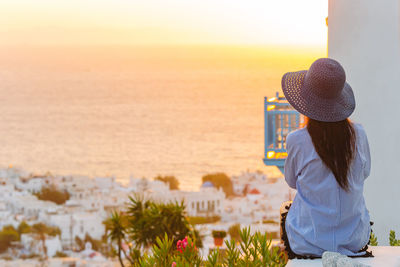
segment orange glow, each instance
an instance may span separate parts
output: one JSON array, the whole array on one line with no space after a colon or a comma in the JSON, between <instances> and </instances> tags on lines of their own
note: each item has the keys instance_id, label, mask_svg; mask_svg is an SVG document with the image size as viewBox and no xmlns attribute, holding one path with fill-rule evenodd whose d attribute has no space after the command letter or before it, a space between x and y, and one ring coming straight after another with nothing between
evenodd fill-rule
<instances>
[{"instance_id":1,"label":"orange glow","mask_svg":"<svg viewBox=\"0 0 400 267\"><path fill-rule=\"evenodd\" d=\"M273 102L277 100L277 98L275 97L271 97L273 98L268 98L267 101L269 102Z\"/></svg>"},{"instance_id":2,"label":"orange glow","mask_svg":"<svg viewBox=\"0 0 400 267\"><path fill-rule=\"evenodd\" d=\"M267 152L267 158L270 159L274 158L275 156L275 152L274 151L271 151Z\"/></svg>"},{"instance_id":3,"label":"orange glow","mask_svg":"<svg viewBox=\"0 0 400 267\"><path fill-rule=\"evenodd\" d=\"M154 0L138 1L116 0L73 0L65 1L43 0L1 0L0 5L0 32L5 33L0 36L0 43L9 43L71 44L104 44L200 44L275 45L326 46L327 29L325 20L328 10L327 1L315 0L302 1L294 0L279 1L271 0L257 0L249 1L214 0L192 1L172 0L166 1Z\"/></svg>"},{"instance_id":4,"label":"orange glow","mask_svg":"<svg viewBox=\"0 0 400 267\"><path fill-rule=\"evenodd\" d=\"M271 105L267 107L268 112L269 111L274 109L277 107L275 105Z\"/></svg>"},{"instance_id":5,"label":"orange glow","mask_svg":"<svg viewBox=\"0 0 400 267\"><path fill-rule=\"evenodd\" d=\"M276 158L279 159L285 159L287 157L287 153L285 152L279 152L276 154Z\"/></svg>"},{"instance_id":6,"label":"orange glow","mask_svg":"<svg viewBox=\"0 0 400 267\"><path fill-rule=\"evenodd\" d=\"M270 151L268 152L267 153L267 158L270 159L285 159L287 157L287 153L285 152L279 152L275 153L274 151Z\"/></svg>"}]
</instances>

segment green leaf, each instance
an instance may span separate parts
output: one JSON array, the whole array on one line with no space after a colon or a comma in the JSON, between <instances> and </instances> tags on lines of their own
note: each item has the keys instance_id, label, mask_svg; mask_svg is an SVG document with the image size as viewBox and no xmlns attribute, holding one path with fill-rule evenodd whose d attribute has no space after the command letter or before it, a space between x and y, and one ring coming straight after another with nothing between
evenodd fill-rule
<instances>
[{"instance_id":1,"label":"green leaf","mask_svg":"<svg viewBox=\"0 0 400 267\"><path fill-rule=\"evenodd\" d=\"M390 246L400 246L400 240L397 240L396 238L395 231L391 230L390 229L389 240Z\"/></svg>"},{"instance_id":2,"label":"green leaf","mask_svg":"<svg viewBox=\"0 0 400 267\"><path fill-rule=\"evenodd\" d=\"M370 245L373 246L378 246L377 238L374 233L371 233L370 238Z\"/></svg>"},{"instance_id":3,"label":"green leaf","mask_svg":"<svg viewBox=\"0 0 400 267\"><path fill-rule=\"evenodd\" d=\"M216 249L212 251L209 255L207 259L207 261L205 265L207 267L217 267L218 259L220 255L219 250L220 249Z\"/></svg>"}]
</instances>

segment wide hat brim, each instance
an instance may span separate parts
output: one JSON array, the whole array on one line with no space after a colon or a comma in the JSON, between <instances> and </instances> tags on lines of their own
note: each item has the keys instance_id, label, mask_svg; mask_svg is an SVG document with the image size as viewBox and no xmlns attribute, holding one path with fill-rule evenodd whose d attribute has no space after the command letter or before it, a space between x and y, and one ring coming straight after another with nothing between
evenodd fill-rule
<instances>
[{"instance_id":1,"label":"wide hat brim","mask_svg":"<svg viewBox=\"0 0 400 267\"><path fill-rule=\"evenodd\" d=\"M340 94L334 98L322 98L315 94L315 90L306 86L304 82L307 73L307 69L303 71L293 72L286 73L282 78L282 90L288 102L300 113L312 119L327 122L333 122L345 120L347 118L352 114L355 109L355 100L353 91L350 85L346 81Z\"/></svg>"}]
</instances>

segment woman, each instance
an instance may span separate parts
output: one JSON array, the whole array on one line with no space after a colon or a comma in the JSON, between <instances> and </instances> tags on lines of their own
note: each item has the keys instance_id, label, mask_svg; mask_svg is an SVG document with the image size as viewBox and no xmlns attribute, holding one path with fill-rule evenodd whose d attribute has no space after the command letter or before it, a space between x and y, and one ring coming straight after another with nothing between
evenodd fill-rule
<instances>
[{"instance_id":1,"label":"woman","mask_svg":"<svg viewBox=\"0 0 400 267\"><path fill-rule=\"evenodd\" d=\"M324 251L332 251L355 257L360 256L367 257L372 255L367 249L371 231L369 212L366 207L363 195L364 180L370 175L370 155L367 137L363 127L359 124L350 122L348 118L353 112L355 108L355 101L353 91L347 82L344 69L337 61L327 58L322 58L315 61L308 71L303 71L287 73L282 77L282 89L287 100L294 108L306 117L306 126L287 135L286 143L288 155L285 164L285 178L289 186L297 190L297 194L291 205L287 205L288 212L282 214L282 236L289 258L311 258L320 257Z\"/></svg>"}]
</instances>

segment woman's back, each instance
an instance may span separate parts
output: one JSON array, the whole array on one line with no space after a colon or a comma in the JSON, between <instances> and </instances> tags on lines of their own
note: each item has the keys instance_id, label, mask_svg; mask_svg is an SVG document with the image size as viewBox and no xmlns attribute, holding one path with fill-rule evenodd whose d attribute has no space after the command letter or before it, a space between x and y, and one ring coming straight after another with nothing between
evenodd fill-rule
<instances>
[{"instance_id":1,"label":"woman's back","mask_svg":"<svg viewBox=\"0 0 400 267\"><path fill-rule=\"evenodd\" d=\"M295 131L289 134L286 139L288 155L285 164L285 178L290 187L297 189L297 193L286 219L285 226L291 249L297 254L321 256L324 251L334 251L349 255L360 255L366 252L356 253L367 244L370 236L370 220L363 196L364 179L368 177L370 170L370 156L368 142L364 129L360 124L353 124L356 134L356 150L347 176L348 180L349 190L344 190L338 183L332 171L322 161L314 147L311 137L306 128Z\"/></svg>"}]
</instances>

